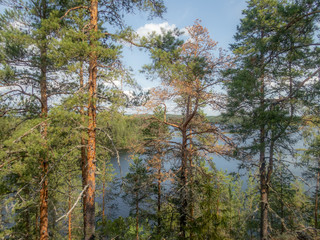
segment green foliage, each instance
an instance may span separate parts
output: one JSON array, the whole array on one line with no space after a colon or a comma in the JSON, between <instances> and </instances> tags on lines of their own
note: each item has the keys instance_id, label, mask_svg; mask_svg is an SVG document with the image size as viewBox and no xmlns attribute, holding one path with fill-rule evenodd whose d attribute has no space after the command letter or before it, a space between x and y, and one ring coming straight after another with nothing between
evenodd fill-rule
<instances>
[{"instance_id":1,"label":"green foliage","mask_svg":"<svg viewBox=\"0 0 320 240\"><path fill-rule=\"evenodd\" d=\"M151 181L150 175L150 171L146 167L145 163L142 158L134 157L131 164L130 163L129 171L125 177L124 188L124 193L125 191L124 197L128 202L131 206L131 212L134 213L134 211L140 210L142 209L136 209L137 204L142 205L147 202L150 195L153 191L152 190L154 187Z\"/></svg>"},{"instance_id":2,"label":"green foliage","mask_svg":"<svg viewBox=\"0 0 320 240\"><path fill-rule=\"evenodd\" d=\"M121 240L135 240L136 238L135 225L135 218L131 217L123 218L124 217L119 217L119 218L112 220L107 220L105 223L101 225L101 229L103 230L103 236L105 236L111 239L114 238ZM151 231L150 227L146 221L143 221L140 225L139 239L144 240L150 239L150 236L152 236L150 231Z\"/></svg>"},{"instance_id":3,"label":"green foliage","mask_svg":"<svg viewBox=\"0 0 320 240\"><path fill-rule=\"evenodd\" d=\"M192 223L190 230L198 239L249 239L250 235L255 235L257 226L257 217L255 212L257 211L258 201L257 187L250 174L244 189L243 181L239 178L235 178L225 172L218 171L213 167L212 171L203 167L202 174L197 176L195 189L196 193L195 206L195 219Z\"/></svg>"}]
</instances>

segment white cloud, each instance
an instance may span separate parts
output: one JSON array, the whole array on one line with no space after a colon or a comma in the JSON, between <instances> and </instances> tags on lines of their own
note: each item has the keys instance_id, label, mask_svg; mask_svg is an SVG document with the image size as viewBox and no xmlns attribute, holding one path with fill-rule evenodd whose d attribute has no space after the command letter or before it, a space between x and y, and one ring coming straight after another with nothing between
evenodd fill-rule
<instances>
[{"instance_id":1,"label":"white cloud","mask_svg":"<svg viewBox=\"0 0 320 240\"><path fill-rule=\"evenodd\" d=\"M146 24L143 26L137 29L137 33L140 37L145 36L147 36L149 32L150 33L155 32L155 33L160 34L162 33L161 30L162 29L166 31L174 30L176 27L175 23L170 25L168 22L162 22L164 23L154 24L155 23Z\"/></svg>"}]
</instances>

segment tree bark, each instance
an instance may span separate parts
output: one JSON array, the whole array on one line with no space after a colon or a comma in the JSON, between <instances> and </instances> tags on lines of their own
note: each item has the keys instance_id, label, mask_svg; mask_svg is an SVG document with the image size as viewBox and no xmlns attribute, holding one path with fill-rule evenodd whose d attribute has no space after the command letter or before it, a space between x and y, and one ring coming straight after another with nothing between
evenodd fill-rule
<instances>
[{"instance_id":1,"label":"tree bark","mask_svg":"<svg viewBox=\"0 0 320 240\"><path fill-rule=\"evenodd\" d=\"M188 205L187 200L187 160L188 160L187 153L187 129L184 127L182 130L182 143L181 152L182 156L181 161L181 175L180 179L181 183L180 198L181 203L180 212L180 230L179 239L186 239L186 235L187 215L187 209Z\"/></svg>"},{"instance_id":2,"label":"tree bark","mask_svg":"<svg viewBox=\"0 0 320 240\"><path fill-rule=\"evenodd\" d=\"M90 46L91 50L89 64L89 94L88 115L89 119L88 128L88 139L87 162L87 172L86 176L88 187L86 192L85 201L86 212L85 227L85 240L91 240L95 239L95 182L96 160L96 105L97 95L96 97L97 86L96 82L97 78L97 69L96 34L98 30L98 0L92 0L90 7Z\"/></svg>"},{"instance_id":3,"label":"tree bark","mask_svg":"<svg viewBox=\"0 0 320 240\"><path fill-rule=\"evenodd\" d=\"M136 193L136 240L139 240L139 199L138 190Z\"/></svg>"},{"instance_id":4,"label":"tree bark","mask_svg":"<svg viewBox=\"0 0 320 240\"><path fill-rule=\"evenodd\" d=\"M158 181L157 185L158 189L157 194L157 220L158 234L160 234L161 224L161 215L160 217L161 211L161 159L159 159L158 172Z\"/></svg>"},{"instance_id":5,"label":"tree bark","mask_svg":"<svg viewBox=\"0 0 320 240\"><path fill-rule=\"evenodd\" d=\"M260 207L261 214L260 223L260 240L268 240L268 189L266 167L267 162L265 157L266 145L266 128L263 123L260 127L260 152L259 161L260 167L259 171L260 175L260 202L261 200ZM265 78L264 73L265 75L264 65L265 63L264 52L261 52L260 69L261 78L260 76L261 83L260 90L261 97L260 95L260 106L261 110L265 110ZM264 32L262 29L261 33L261 39L264 39Z\"/></svg>"},{"instance_id":6,"label":"tree bark","mask_svg":"<svg viewBox=\"0 0 320 240\"><path fill-rule=\"evenodd\" d=\"M47 145L46 141L47 137L47 123L45 120L47 117L47 106L46 106L42 108L42 117L44 120L41 127L41 135L43 139L44 148L44 152L42 154L41 159L42 177L41 175L42 183L40 193L40 240L44 240L48 239L48 180L47 176L48 172L48 166ZM41 95L42 103L47 104L46 94L42 93L45 91L46 87L45 78L41 80Z\"/></svg>"},{"instance_id":7,"label":"tree bark","mask_svg":"<svg viewBox=\"0 0 320 240\"><path fill-rule=\"evenodd\" d=\"M82 129L81 134L81 161L82 181L82 188L84 189L87 185L87 176L86 178L87 172L87 165L86 146L86 133ZM84 193L82 197L83 211L83 228L84 236L86 235L85 230L86 230L85 225L87 221L86 218L86 194ZM80 64L80 71L79 75L80 79L80 90L83 91L84 85L84 80L83 61L81 61ZM81 103L80 109L81 121L84 126L85 124L85 113L82 101Z\"/></svg>"},{"instance_id":8,"label":"tree bark","mask_svg":"<svg viewBox=\"0 0 320 240\"><path fill-rule=\"evenodd\" d=\"M49 239L48 230L48 175L48 157L47 134L47 121L48 111L47 88L47 55L46 37L45 35L41 37L40 41L44 41L40 43L40 83L41 105L41 116L42 120L41 129L41 136L43 140L43 149L40 155L40 161L42 172L41 181L42 181L40 193L40 240L45 240ZM46 0L42 0L41 5L41 13L40 19L46 19L46 9L47 5Z\"/></svg>"},{"instance_id":9,"label":"tree bark","mask_svg":"<svg viewBox=\"0 0 320 240\"><path fill-rule=\"evenodd\" d=\"M102 185L103 183L102 190L102 220L104 223L106 219L105 218L105 189L106 185L105 187L106 183L106 167L107 167L105 163L105 161L103 166L103 170Z\"/></svg>"},{"instance_id":10,"label":"tree bark","mask_svg":"<svg viewBox=\"0 0 320 240\"><path fill-rule=\"evenodd\" d=\"M268 192L266 168L265 149L265 129L263 126L260 130L260 143L261 147L260 152L260 160L259 158L260 164L260 170L259 168L260 176L260 206L261 215L260 222L260 239L263 240L267 240L268 236Z\"/></svg>"},{"instance_id":11,"label":"tree bark","mask_svg":"<svg viewBox=\"0 0 320 240\"><path fill-rule=\"evenodd\" d=\"M189 196L190 213L190 217L191 221L193 221L194 215L194 204L193 187L193 163L192 146L192 130L189 130L190 137L189 138L190 143L189 150L189 179L190 183ZM194 238L193 232L191 230L190 235L190 240L193 240Z\"/></svg>"},{"instance_id":12,"label":"tree bark","mask_svg":"<svg viewBox=\"0 0 320 240\"><path fill-rule=\"evenodd\" d=\"M281 218L283 219L285 218L284 209L284 203L283 188L283 183L284 185L283 180L282 170L281 168L280 176L281 180L280 184L281 184L280 192L281 204ZM285 229L284 222L281 222L281 233L282 235L285 231Z\"/></svg>"},{"instance_id":13,"label":"tree bark","mask_svg":"<svg viewBox=\"0 0 320 240\"><path fill-rule=\"evenodd\" d=\"M315 194L315 202L314 213L315 225L315 229L319 228L318 227L318 195L319 191L320 177L320 160L318 160L318 161L317 178Z\"/></svg>"},{"instance_id":14,"label":"tree bark","mask_svg":"<svg viewBox=\"0 0 320 240\"><path fill-rule=\"evenodd\" d=\"M72 240L72 212L70 212L68 218L68 240ZM69 178L69 188L68 195L69 193L68 200L68 212L69 212L72 206L71 205L71 182Z\"/></svg>"},{"instance_id":15,"label":"tree bark","mask_svg":"<svg viewBox=\"0 0 320 240\"><path fill-rule=\"evenodd\" d=\"M265 159L265 153L264 148L260 153L263 155L259 157L264 159L261 164L260 170L261 178L261 236L260 236L262 240L267 240L268 238L268 211L269 205L268 201L269 193L269 186L271 181L271 177L273 172L273 162L274 146L275 142L274 138L274 134L272 133L270 146L269 153L269 162L267 172L266 171L266 165L267 161Z\"/></svg>"}]
</instances>

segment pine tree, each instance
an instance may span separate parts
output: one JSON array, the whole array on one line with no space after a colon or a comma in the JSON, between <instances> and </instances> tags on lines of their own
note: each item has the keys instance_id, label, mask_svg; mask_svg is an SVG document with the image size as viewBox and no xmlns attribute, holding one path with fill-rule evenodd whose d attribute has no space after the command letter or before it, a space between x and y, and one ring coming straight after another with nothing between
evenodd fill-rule
<instances>
[{"instance_id":1,"label":"pine tree","mask_svg":"<svg viewBox=\"0 0 320 240\"><path fill-rule=\"evenodd\" d=\"M1 38L2 42L2 54L1 85L7 87L4 101L8 102L12 100L7 106L7 113L12 113L19 117L22 115L29 117L34 116L40 117L41 121L38 125L42 140L39 146L42 146L37 153L42 171L41 177L39 181L42 185L40 192L40 230L40 239L48 239L48 175L49 165L51 161L49 154L48 142L48 99L57 93L57 89L62 90L62 86L58 87L52 81L55 69L48 55L50 50L49 49L57 24L57 11L55 11L55 1L13 1L11 2L3 1L8 7L5 13L1 16L2 20Z\"/></svg>"},{"instance_id":2,"label":"pine tree","mask_svg":"<svg viewBox=\"0 0 320 240\"><path fill-rule=\"evenodd\" d=\"M285 1L265 0L253 0L248 2L248 8L243 11L244 15L235 37L236 43L232 45L233 52L239 56L238 68L229 72L231 79L227 84L229 100L227 118L235 117L241 119L239 125L233 127L233 133L238 134L240 143L253 156L258 155L261 202L260 210L261 214L260 235L261 240L268 239L268 202L269 186L272 177L275 148L284 142L291 143L288 133L297 131L293 122L298 122L297 111L294 106L297 102L300 95L301 87L310 79L309 72L314 70L312 50L309 46L313 38L314 31L312 19L308 19L306 27L300 20L295 22L295 28L289 27L298 10L294 10L296 5ZM288 43L292 47L288 48Z\"/></svg>"},{"instance_id":3,"label":"pine tree","mask_svg":"<svg viewBox=\"0 0 320 240\"><path fill-rule=\"evenodd\" d=\"M167 141L175 147L174 155L179 161L179 166L176 172L177 186L179 190L179 202L180 226L179 239L187 239L188 226L191 219L188 218L190 212L192 217L193 208L192 191L193 182L194 163L201 152L225 154L229 150L228 147L217 144L219 139L223 142L228 142L228 138L222 134L219 128L210 124L205 118L202 109L207 106L217 109L221 101L221 95L216 93L214 89L220 83L219 76L220 71L229 67L230 61L223 51L219 51L219 56L215 57L214 53L217 43L213 41L210 37L207 29L201 26L200 22L196 21L195 25L186 28L191 38L184 43L178 38L179 34L177 31L165 33L161 36L156 36L152 35L148 38L142 39L143 44L147 45L150 49L153 64L144 68L152 74L156 73L162 82L162 86L153 90L151 98L147 105L151 108L161 105L163 106L163 117L155 117L154 119L170 127L180 134L181 141ZM182 118L172 119L167 118L167 111L166 104L169 99L173 99L177 108L182 113Z\"/></svg>"},{"instance_id":4,"label":"pine tree","mask_svg":"<svg viewBox=\"0 0 320 240\"><path fill-rule=\"evenodd\" d=\"M107 24L119 27L124 26L122 13L132 13L135 7L141 10L149 10L156 15L161 15L164 8L162 1L132 1L128 0L120 2L116 1L117 2L91 0L93 1L80 3L75 1L73 6L66 13L66 17L72 11L86 8L90 16L90 19L88 31L89 46L88 56L89 58L88 63L89 75L88 84L89 88L88 95L88 140L86 170L85 176L88 187L85 194L85 217L84 222L85 240L94 239L95 225L95 191L96 149L96 124L97 102L98 98L97 93L97 80L98 68L101 62L102 61L107 58L111 59L117 56L119 52L112 53L112 48L102 46L103 39L112 35L107 31L103 32L101 28L99 29L98 25ZM100 17L98 14L100 11Z\"/></svg>"}]
</instances>

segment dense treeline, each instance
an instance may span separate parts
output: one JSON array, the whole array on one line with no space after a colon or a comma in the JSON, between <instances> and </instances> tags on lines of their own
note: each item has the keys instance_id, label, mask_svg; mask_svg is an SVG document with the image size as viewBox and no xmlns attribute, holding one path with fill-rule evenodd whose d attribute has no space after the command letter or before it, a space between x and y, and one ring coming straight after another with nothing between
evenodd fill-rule
<instances>
[{"instance_id":1,"label":"dense treeline","mask_svg":"<svg viewBox=\"0 0 320 240\"><path fill-rule=\"evenodd\" d=\"M320 173L319 106L320 87L319 34L320 2L316 0L249 0L231 47L232 55L221 49L198 19L182 33L177 29L159 34L153 33L141 38L124 22L124 15L133 13L138 10L148 12L151 17L161 17L166 10L162 0L85 1L81 0L63 1L54 0L10 1L2 0L5 10L1 15L0 33L0 239L7 239L233 239L318 239L320 235L319 210ZM121 53L124 43L141 48L150 55L150 64L142 67L146 77L157 79L160 85L146 94L125 94L127 88L139 90L138 84L122 61ZM242 170L236 173L217 171L214 161L221 157L237 162ZM123 152L130 153L130 168L124 176L116 177L115 168L121 169L120 159ZM111 215L118 210L114 205L121 197L130 208L130 215L117 217ZM124 114L127 106L142 105L148 114L135 116ZM205 109L221 112L220 117L207 117ZM172 105L179 114L174 116L169 110ZM298 149L297 142L305 141L303 149ZM117 165L111 164L111 159L116 159ZM298 174L295 167L302 169Z\"/></svg>"}]
</instances>

